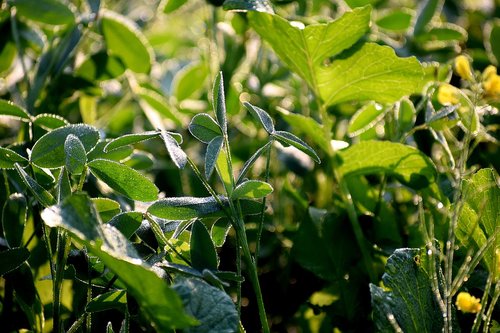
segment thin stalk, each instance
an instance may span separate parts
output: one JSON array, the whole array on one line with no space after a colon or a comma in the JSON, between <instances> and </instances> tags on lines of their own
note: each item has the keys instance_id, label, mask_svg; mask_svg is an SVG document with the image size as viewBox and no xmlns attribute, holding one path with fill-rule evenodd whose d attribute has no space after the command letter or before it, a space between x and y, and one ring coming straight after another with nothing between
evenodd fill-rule
<instances>
[{"instance_id":1,"label":"thin stalk","mask_svg":"<svg viewBox=\"0 0 500 333\"><path fill-rule=\"evenodd\" d=\"M61 320L60 312L61 304L61 298L62 284L64 276L64 270L69 252L70 246L70 242L67 233L63 229L58 228L57 233L57 243L55 275L53 277L53 331L57 333L63 332L63 328Z\"/></svg>"},{"instance_id":2,"label":"thin stalk","mask_svg":"<svg viewBox=\"0 0 500 333\"><path fill-rule=\"evenodd\" d=\"M257 230L256 243L255 253L254 257L255 265L257 266L260 249L260 242L263 230L264 223L265 217L265 209L267 200L267 196L262 199L262 206L260 214L260 217ZM270 163L271 151L271 147L267 150L266 155L265 180L265 182L269 182L270 174Z\"/></svg>"},{"instance_id":3,"label":"thin stalk","mask_svg":"<svg viewBox=\"0 0 500 333\"><path fill-rule=\"evenodd\" d=\"M86 312L84 312L72 325L68 330L67 333L77 333L80 328L85 321L86 316Z\"/></svg>"},{"instance_id":4,"label":"thin stalk","mask_svg":"<svg viewBox=\"0 0 500 333\"><path fill-rule=\"evenodd\" d=\"M481 299L481 304L482 306L480 310L476 315L474 322L474 323L471 329L471 333L476 333L478 332L481 325L487 303L489 294L493 280L493 274L489 274L488 277L483 294L482 301Z\"/></svg>"},{"instance_id":5,"label":"thin stalk","mask_svg":"<svg viewBox=\"0 0 500 333\"><path fill-rule=\"evenodd\" d=\"M83 170L80 176L79 182L78 184L77 191L82 191L83 189L84 184L86 179L88 169L87 165L85 165Z\"/></svg>"},{"instance_id":6,"label":"thin stalk","mask_svg":"<svg viewBox=\"0 0 500 333\"><path fill-rule=\"evenodd\" d=\"M484 333L488 333L489 331L490 326L493 312L496 304L500 297L500 281L495 283L495 288L494 293L490 304L488 310L486 314L486 318L484 323L483 330Z\"/></svg>"},{"instance_id":7,"label":"thin stalk","mask_svg":"<svg viewBox=\"0 0 500 333\"><path fill-rule=\"evenodd\" d=\"M92 280L91 275L92 267L90 261L89 259L88 261L88 255L87 250L88 249L84 248L84 252L85 256L87 259L87 276L88 274L87 296L86 303L88 304L91 302L92 298ZM89 333L91 332L92 315L89 311L89 313L86 313L85 320L86 326L85 324L86 332Z\"/></svg>"}]
</instances>

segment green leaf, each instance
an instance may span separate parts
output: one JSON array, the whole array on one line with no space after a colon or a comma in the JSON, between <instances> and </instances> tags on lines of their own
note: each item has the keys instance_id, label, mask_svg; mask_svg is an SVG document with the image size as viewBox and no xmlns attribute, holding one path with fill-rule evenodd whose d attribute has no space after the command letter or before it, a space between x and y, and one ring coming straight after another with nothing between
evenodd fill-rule
<instances>
[{"instance_id":1,"label":"green leaf","mask_svg":"<svg viewBox=\"0 0 500 333\"><path fill-rule=\"evenodd\" d=\"M326 105L330 105L350 101L374 100L379 102L390 103L397 101L402 97L420 91L423 84L423 70L416 58L398 58L391 48L371 43L360 44L352 47L368 30L370 19L370 7L363 7L346 13L340 18L327 24L314 24L303 28L289 22L275 15L253 12L248 14L253 27L261 37L269 43L280 58L291 69L299 75L319 94ZM325 65L326 60L329 64Z\"/></svg>"},{"instance_id":2,"label":"green leaf","mask_svg":"<svg viewBox=\"0 0 500 333\"><path fill-rule=\"evenodd\" d=\"M218 136L211 140L207 146L207 148L205 158L205 176L208 180L209 179L213 171L216 166L216 163L220 152L223 146L224 141L222 136Z\"/></svg>"},{"instance_id":3,"label":"green leaf","mask_svg":"<svg viewBox=\"0 0 500 333\"><path fill-rule=\"evenodd\" d=\"M64 145L65 155L66 155L65 164L67 171L72 174L79 175L83 172L87 159L86 152L84 147L81 141L73 134L69 134L66 138Z\"/></svg>"},{"instance_id":4,"label":"green leaf","mask_svg":"<svg viewBox=\"0 0 500 333\"><path fill-rule=\"evenodd\" d=\"M129 134L123 135L117 138L113 139L106 144L104 148L104 152L108 152L121 147L134 144L148 140L159 137L161 133L158 131L150 131L146 132L133 134Z\"/></svg>"},{"instance_id":5,"label":"green leaf","mask_svg":"<svg viewBox=\"0 0 500 333\"><path fill-rule=\"evenodd\" d=\"M118 192L134 200L141 201L152 201L156 199L158 194L158 189L149 179L133 169L120 163L114 161L102 159L97 159L87 163L90 170L96 177Z\"/></svg>"},{"instance_id":6,"label":"green leaf","mask_svg":"<svg viewBox=\"0 0 500 333\"><path fill-rule=\"evenodd\" d=\"M140 151L134 151L130 157L122 163L134 169L139 170L147 170L153 167L155 160L152 154L146 152Z\"/></svg>"},{"instance_id":7,"label":"green leaf","mask_svg":"<svg viewBox=\"0 0 500 333\"><path fill-rule=\"evenodd\" d=\"M118 230L107 224L101 224L94 209L89 197L85 194L76 194L67 199L60 205L51 207L44 210L41 215L43 220L49 227L60 227L70 232L72 236L87 247L90 253L98 257L109 270L118 276L119 280L126 286L127 292L131 294L138 303L140 309L146 313L158 331L167 332L174 328L183 328L197 323L184 313L181 301L177 295L160 276L156 274L146 262L139 258L131 244Z\"/></svg>"},{"instance_id":8,"label":"green leaf","mask_svg":"<svg viewBox=\"0 0 500 333\"><path fill-rule=\"evenodd\" d=\"M194 218L215 217L223 217L225 214L222 209L213 197L178 197L174 198L169 198L161 199L153 203L147 210L152 215L168 220L189 220ZM242 211L244 215L252 215L260 213L261 205L259 202L248 200L240 200ZM227 198L221 196L220 198L225 208L228 207L229 203Z\"/></svg>"},{"instance_id":9,"label":"green leaf","mask_svg":"<svg viewBox=\"0 0 500 333\"><path fill-rule=\"evenodd\" d=\"M0 252L0 277L10 272L15 270L21 266L30 256L30 252L26 248L22 247L16 247Z\"/></svg>"},{"instance_id":10,"label":"green leaf","mask_svg":"<svg viewBox=\"0 0 500 333\"><path fill-rule=\"evenodd\" d=\"M25 197L19 193L10 194L3 207L2 214L2 221L3 234L9 248L19 247L23 245L22 240L27 218L27 202Z\"/></svg>"},{"instance_id":11,"label":"green leaf","mask_svg":"<svg viewBox=\"0 0 500 333\"><path fill-rule=\"evenodd\" d=\"M216 120L221 129L224 136L227 136L227 118L225 101L224 82L222 72L219 72L214 82L213 89L213 105L216 117Z\"/></svg>"},{"instance_id":12,"label":"green leaf","mask_svg":"<svg viewBox=\"0 0 500 333\"><path fill-rule=\"evenodd\" d=\"M267 0L225 0L223 6L224 10L245 11L256 11L261 12L274 13L271 3Z\"/></svg>"},{"instance_id":13,"label":"green leaf","mask_svg":"<svg viewBox=\"0 0 500 333\"><path fill-rule=\"evenodd\" d=\"M220 179L221 180L228 195L229 195L233 192L234 177L229 168L228 160L228 156L226 150L222 149L219 154L216 164L216 169Z\"/></svg>"},{"instance_id":14,"label":"green leaf","mask_svg":"<svg viewBox=\"0 0 500 333\"><path fill-rule=\"evenodd\" d=\"M204 269L217 270L218 262L217 254L215 248L214 244L211 239L210 235L204 224L198 220L193 223L191 232L190 245L190 254L192 265L192 267L200 271Z\"/></svg>"},{"instance_id":15,"label":"green leaf","mask_svg":"<svg viewBox=\"0 0 500 333\"><path fill-rule=\"evenodd\" d=\"M407 132L412 129L415 123L416 119L416 111L414 105L409 99L405 98L400 101L400 102L396 104L396 111L395 109L396 114L395 119L397 123L398 133L401 135Z\"/></svg>"},{"instance_id":16,"label":"green leaf","mask_svg":"<svg viewBox=\"0 0 500 333\"><path fill-rule=\"evenodd\" d=\"M432 276L429 276L430 265L434 265L438 275L438 284L442 286L444 278L437 262L430 262L429 258L424 250L407 248L408 249L398 249L391 255L387 261L385 272L382 278L384 285L384 289L370 283L370 290L372 297L372 306L374 310L374 320L377 332L393 332L394 328L387 317L392 316L403 332L411 333L432 332L439 332L443 326L443 317L435 299L431 283Z\"/></svg>"},{"instance_id":17,"label":"green leaf","mask_svg":"<svg viewBox=\"0 0 500 333\"><path fill-rule=\"evenodd\" d=\"M101 81L113 79L117 78L125 72L126 68L125 66L119 57L108 55L106 52L102 51L92 55L88 58L76 69L75 74L91 82L96 81Z\"/></svg>"},{"instance_id":18,"label":"green leaf","mask_svg":"<svg viewBox=\"0 0 500 333\"><path fill-rule=\"evenodd\" d=\"M92 202L102 221L107 222L113 218L116 215L121 213L121 209L120 204L116 201L112 200L108 198L92 198Z\"/></svg>"},{"instance_id":19,"label":"green leaf","mask_svg":"<svg viewBox=\"0 0 500 333\"><path fill-rule=\"evenodd\" d=\"M425 32L415 37L415 42L421 45L425 49L437 49L442 48L448 46L456 45L458 43L467 41L467 31L463 28L457 25L449 23L444 23L432 27Z\"/></svg>"},{"instance_id":20,"label":"green leaf","mask_svg":"<svg viewBox=\"0 0 500 333\"><path fill-rule=\"evenodd\" d=\"M319 157L313 149L308 145L300 139L291 133L284 131L276 131L272 134L274 138L285 146L292 146L303 152L309 156L318 163L322 163Z\"/></svg>"},{"instance_id":21,"label":"green leaf","mask_svg":"<svg viewBox=\"0 0 500 333\"><path fill-rule=\"evenodd\" d=\"M403 32L409 29L410 27L413 16L411 11L402 8L400 9L395 9L388 12L383 15L376 20L376 24L381 28L392 31L399 32Z\"/></svg>"},{"instance_id":22,"label":"green leaf","mask_svg":"<svg viewBox=\"0 0 500 333\"><path fill-rule=\"evenodd\" d=\"M19 15L34 21L50 25L65 25L74 23L75 19L75 15L66 5L59 1L55 0L14 0L13 3L16 8Z\"/></svg>"},{"instance_id":23,"label":"green leaf","mask_svg":"<svg viewBox=\"0 0 500 333\"><path fill-rule=\"evenodd\" d=\"M292 113L282 109L280 109L283 118L293 129L295 133L310 137L313 142L321 148L324 152L328 152L330 148L331 134L326 135L322 125L312 118L300 114Z\"/></svg>"},{"instance_id":24,"label":"green leaf","mask_svg":"<svg viewBox=\"0 0 500 333\"><path fill-rule=\"evenodd\" d=\"M3 41L0 50L0 75L7 75L10 71L13 66L15 61L17 58L18 52L14 41L8 39Z\"/></svg>"},{"instance_id":25,"label":"green leaf","mask_svg":"<svg viewBox=\"0 0 500 333\"><path fill-rule=\"evenodd\" d=\"M212 225L211 232L211 236L213 243L214 241L215 246L220 247L224 245L227 236L229 232L232 225L230 220L226 218L220 218Z\"/></svg>"},{"instance_id":26,"label":"green leaf","mask_svg":"<svg viewBox=\"0 0 500 333\"><path fill-rule=\"evenodd\" d=\"M47 114L43 113L45 114L40 114L36 115L33 119L33 125L37 126L48 131L49 131L65 126L69 125L68 121L62 117L54 114Z\"/></svg>"},{"instance_id":27,"label":"green leaf","mask_svg":"<svg viewBox=\"0 0 500 333\"><path fill-rule=\"evenodd\" d=\"M22 163L20 164L26 165L28 164L28 160L11 149L0 147L0 169L14 169L14 165L17 163Z\"/></svg>"},{"instance_id":28,"label":"green leaf","mask_svg":"<svg viewBox=\"0 0 500 333\"><path fill-rule=\"evenodd\" d=\"M99 295L88 302L85 308L85 312L97 312L110 310L115 309L119 310L123 312L126 311L127 299L125 290L114 290Z\"/></svg>"},{"instance_id":29,"label":"green leaf","mask_svg":"<svg viewBox=\"0 0 500 333\"><path fill-rule=\"evenodd\" d=\"M140 226L143 219L143 213L139 212L130 211L128 212L124 212L114 216L108 223L120 231L126 238L130 238L137 230Z\"/></svg>"},{"instance_id":30,"label":"green leaf","mask_svg":"<svg viewBox=\"0 0 500 333\"><path fill-rule=\"evenodd\" d=\"M176 167L180 169L184 168L187 162L187 156L185 152L181 148L178 143L172 135L173 134L166 131L161 131L161 136L164 142L169 155Z\"/></svg>"},{"instance_id":31,"label":"green leaf","mask_svg":"<svg viewBox=\"0 0 500 333\"><path fill-rule=\"evenodd\" d=\"M154 53L149 43L136 24L129 19L114 12L107 10L103 10L99 12L101 19L101 28L106 44L107 49L110 55L116 56L122 60L126 67L137 73L149 73L154 59Z\"/></svg>"},{"instance_id":32,"label":"green leaf","mask_svg":"<svg viewBox=\"0 0 500 333\"><path fill-rule=\"evenodd\" d=\"M195 317L201 325L188 328L183 332L190 333L209 333L232 332L237 332L239 325L239 317L234 304L229 295L222 290L212 286L202 280L194 278L178 278L173 285L173 289L178 293L182 300L187 313Z\"/></svg>"},{"instance_id":33,"label":"green leaf","mask_svg":"<svg viewBox=\"0 0 500 333\"><path fill-rule=\"evenodd\" d=\"M65 198L69 197L72 193L71 183L69 177L67 170L63 167L60 173L58 178L56 190L57 192L57 201L58 203L62 202Z\"/></svg>"},{"instance_id":34,"label":"green leaf","mask_svg":"<svg viewBox=\"0 0 500 333\"><path fill-rule=\"evenodd\" d=\"M31 121L31 118L27 111L20 107L10 101L5 101L7 100L0 99L0 116L6 116L18 119L25 121Z\"/></svg>"},{"instance_id":35,"label":"green leaf","mask_svg":"<svg viewBox=\"0 0 500 333\"><path fill-rule=\"evenodd\" d=\"M350 137L355 137L373 127L381 120L382 120L387 110L387 109L378 104L374 103L369 103L364 106L353 115L350 120L348 129L348 133Z\"/></svg>"},{"instance_id":36,"label":"green leaf","mask_svg":"<svg viewBox=\"0 0 500 333\"><path fill-rule=\"evenodd\" d=\"M417 16L416 21L414 27L414 36L420 35L426 31L428 25L432 20L436 16L440 14L444 1L445 0L422 0L419 4Z\"/></svg>"},{"instance_id":37,"label":"green leaf","mask_svg":"<svg viewBox=\"0 0 500 333\"><path fill-rule=\"evenodd\" d=\"M174 11L179 8L187 2L187 0L165 0L165 4L163 8L163 12L167 14L168 14Z\"/></svg>"},{"instance_id":38,"label":"green leaf","mask_svg":"<svg viewBox=\"0 0 500 333\"><path fill-rule=\"evenodd\" d=\"M372 141L370 140L357 143L339 152L340 163L338 169L339 174L344 177L370 174L383 173L394 176L400 181L416 189L420 189L425 187L436 180L436 170L432 161L425 155L416 148L402 144L384 141Z\"/></svg>"},{"instance_id":39,"label":"green leaf","mask_svg":"<svg viewBox=\"0 0 500 333\"><path fill-rule=\"evenodd\" d=\"M203 91L203 87L204 87L209 74L209 68L205 62L201 62L197 63L193 63L185 67L180 71L176 75L173 82L173 95L176 96L177 100L180 101L190 98L198 91Z\"/></svg>"},{"instance_id":40,"label":"green leaf","mask_svg":"<svg viewBox=\"0 0 500 333\"><path fill-rule=\"evenodd\" d=\"M67 136L71 134L77 137L81 142L86 152L90 151L97 143L99 139L99 133L97 129L91 126L83 124L76 124L59 128L45 134L34 144L31 155L31 162L42 168L57 168L65 165L66 158L65 149L65 143Z\"/></svg>"},{"instance_id":41,"label":"green leaf","mask_svg":"<svg viewBox=\"0 0 500 333\"><path fill-rule=\"evenodd\" d=\"M23 182L28 188L34 196L42 205L46 207L55 204L56 202L53 196L33 179L33 178L29 176L26 172L20 165L16 163L15 167Z\"/></svg>"},{"instance_id":42,"label":"green leaf","mask_svg":"<svg viewBox=\"0 0 500 333\"><path fill-rule=\"evenodd\" d=\"M255 199L262 198L273 192L273 187L269 184L265 182L256 180L247 180L238 185L234 190L231 197L234 200L242 198L246 198Z\"/></svg>"},{"instance_id":43,"label":"green leaf","mask_svg":"<svg viewBox=\"0 0 500 333\"><path fill-rule=\"evenodd\" d=\"M202 142L207 143L207 144L215 138L222 135L222 132L220 127L214 119L209 115L205 113L201 113L194 116L191 121L188 128L191 134L196 138Z\"/></svg>"},{"instance_id":44,"label":"green leaf","mask_svg":"<svg viewBox=\"0 0 500 333\"><path fill-rule=\"evenodd\" d=\"M178 113L173 110L169 105L170 105L169 101L162 95L152 90L143 88L138 91L137 95L139 98L139 103L142 109L146 112L150 109L157 113L163 117L170 120L175 124L179 126L183 126L183 123Z\"/></svg>"},{"instance_id":45,"label":"green leaf","mask_svg":"<svg viewBox=\"0 0 500 333\"><path fill-rule=\"evenodd\" d=\"M494 64L500 64L500 20L497 18L486 24L485 30L485 39L484 37L485 49L487 50L489 57Z\"/></svg>"},{"instance_id":46,"label":"green leaf","mask_svg":"<svg viewBox=\"0 0 500 333\"><path fill-rule=\"evenodd\" d=\"M256 161L259 157L265 153L271 148L272 142L273 141L268 141L265 145L257 150L245 163L240 171L236 184L240 184L244 179L250 168Z\"/></svg>"},{"instance_id":47,"label":"green leaf","mask_svg":"<svg viewBox=\"0 0 500 333\"><path fill-rule=\"evenodd\" d=\"M459 217L456 232L457 239L467 248L472 248L475 252L485 245L490 238L497 232L500 227L500 188L497 183L495 175L492 169L481 169L469 178L464 181L463 192L463 205ZM500 242L497 237L495 244L487 250L483 258L484 263L490 272L496 272L500 275L496 268L497 262L496 250Z\"/></svg>"},{"instance_id":48,"label":"green leaf","mask_svg":"<svg viewBox=\"0 0 500 333\"><path fill-rule=\"evenodd\" d=\"M118 162L128 158L134 151L132 147L128 145L123 145L119 147L115 146L112 150L108 148L108 151L104 151L108 143L109 143L113 140L108 139L98 142L94 148L87 154L87 158L89 161L101 158L116 161Z\"/></svg>"},{"instance_id":49,"label":"green leaf","mask_svg":"<svg viewBox=\"0 0 500 333\"><path fill-rule=\"evenodd\" d=\"M269 134L273 134L275 131L274 124L272 119L268 113L262 109L247 102L242 103L252 115L255 118L260 121L260 122L264 128Z\"/></svg>"}]
</instances>

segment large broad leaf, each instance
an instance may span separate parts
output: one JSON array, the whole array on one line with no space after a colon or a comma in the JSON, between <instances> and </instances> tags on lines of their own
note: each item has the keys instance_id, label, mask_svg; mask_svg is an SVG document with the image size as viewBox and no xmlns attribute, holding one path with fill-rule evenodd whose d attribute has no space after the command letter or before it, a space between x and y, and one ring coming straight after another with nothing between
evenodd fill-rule
<instances>
[{"instance_id":1,"label":"large broad leaf","mask_svg":"<svg viewBox=\"0 0 500 333\"><path fill-rule=\"evenodd\" d=\"M93 174L112 188L118 192L121 193L134 200L143 201L152 201L156 199L159 190L149 179L133 169L117 162L103 159L97 159L88 163L88 166Z\"/></svg>"},{"instance_id":2,"label":"large broad leaf","mask_svg":"<svg viewBox=\"0 0 500 333\"><path fill-rule=\"evenodd\" d=\"M304 27L299 24L293 24L278 16L264 13L253 12L249 14L251 24L263 39L270 43L275 52L291 69L302 77L320 95L324 102L328 105L355 100L372 100L389 103L397 101L402 97L415 92L419 92L422 86L423 72L421 65L415 58L398 58L391 48L369 43L361 44L351 48L368 30L370 19L370 7L356 9L345 14L340 18L327 24L316 24ZM329 64L325 65L326 60Z\"/></svg>"},{"instance_id":3,"label":"large broad leaf","mask_svg":"<svg viewBox=\"0 0 500 333\"><path fill-rule=\"evenodd\" d=\"M193 268L203 272L203 269L217 270L218 262L217 254L215 248L214 244L207 229L204 224L198 220L193 223L191 232L190 245L190 255Z\"/></svg>"},{"instance_id":4,"label":"large broad leaf","mask_svg":"<svg viewBox=\"0 0 500 333\"><path fill-rule=\"evenodd\" d=\"M476 251L483 247L494 234L499 232L500 226L500 188L496 182L496 178L492 169L481 169L469 179L465 180L463 188L463 206L458 221L456 232L457 239L466 247L470 247ZM500 243L498 236L495 242L498 246L493 246L488 249L485 254L483 260L490 271L494 273L497 262L495 253ZM500 276L500 272L497 272Z\"/></svg>"},{"instance_id":5,"label":"large broad leaf","mask_svg":"<svg viewBox=\"0 0 500 333\"><path fill-rule=\"evenodd\" d=\"M440 309L436 302L431 283L432 276L429 275L430 265L434 265L438 279L438 284L442 285L443 277L437 262L432 263L424 250L416 249L397 249L389 258L386 265L386 272L382 278L385 288L381 288L372 284L370 286L375 325L378 332L394 332L394 326L388 318L392 318L404 333L428 333L441 331L443 326L443 317Z\"/></svg>"},{"instance_id":6,"label":"large broad leaf","mask_svg":"<svg viewBox=\"0 0 500 333\"><path fill-rule=\"evenodd\" d=\"M174 290L179 294L184 304L187 313L198 319L201 324L184 330L187 333L230 333L238 331L239 317L234 304L230 297L224 291L210 285L201 279L191 278L179 278L173 286Z\"/></svg>"},{"instance_id":7,"label":"large broad leaf","mask_svg":"<svg viewBox=\"0 0 500 333\"><path fill-rule=\"evenodd\" d=\"M400 181L414 188L419 189L427 186L435 180L436 176L436 170L434 165L430 159L416 148L402 144L384 141L363 141L337 153L341 161L337 171L343 176L361 175L382 173L395 176Z\"/></svg>"},{"instance_id":8,"label":"large broad leaf","mask_svg":"<svg viewBox=\"0 0 500 333\"><path fill-rule=\"evenodd\" d=\"M129 19L114 12L105 10L100 12L101 20L101 27L108 51L112 55L119 57L126 66L133 71L140 73L149 73L154 57L152 49L146 38L134 22Z\"/></svg>"},{"instance_id":9,"label":"large broad leaf","mask_svg":"<svg viewBox=\"0 0 500 333\"><path fill-rule=\"evenodd\" d=\"M22 239L27 217L27 202L25 197L19 193L10 194L3 207L2 214L2 224L4 237L10 248L22 246Z\"/></svg>"},{"instance_id":10,"label":"large broad leaf","mask_svg":"<svg viewBox=\"0 0 500 333\"><path fill-rule=\"evenodd\" d=\"M55 0L17 0L13 1L19 15L20 15L31 20L51 25L64 25L72 23L75 21L75 16L71 10L66 5L59 1Z\"/></svg>"},{"instance_id":11,"label":"large broad leaf","mask_svg":"<svg viewBox=\"0 0 500 333\"><path fill-rule=\"evenodd\" d=\"M0 147L0 169L14 169L15 164L18 163L25 165L28 163L28 160L11 149Z\"/></svg>"},{"instance_id":12,"label":"large broad leaf","mask_svg":"<svg viewBox=\"0 0 500 333\"><path fill-rule=\"evenodd\" d=\"M31 161L39 167L50 168L57 168L65 165L66 160L65 145L66 138L71 134L77 137L81 141L86 152L90 151L97 143L99 139L99 133L97 129L91 126L82 124L77 124L59 128L47 133L43 136L34 144L31 155Z\"/></svg>"},{"instance_id":13,"label":"large broad leaf","mask_svg":"<svg viewBox=\"0 0 500 333\"><path fill-rule=\"evenodd\" d=\"M159 200L154 203L148 208L148 212L153 215L168 220L189 220L194 218L213 217L221 217L225 216L224 212L217 202L213 197L205 197L201 198L195 197L178 197L176 198L168 198ZM259 214L262 205L258 202L250 200L241 200L240 202L243 214L248 215ZM229 203L227 198L220 196L220 199L224 207L228 207Z\"/></svg>"},{"instance_id":14,"label":"large broad leaf","mask_svg":"<svg viewBox=\"0 0 500 333\"><path fill-rule=\"evenodd\" d=\"M97 213L93 207L90 198L85 194L78 194L66 199L61 205L49 207L42 212L42 218L49 227L60 227L70 232L73 237L85 245L92 254L96 256L115 274L126 287L128 292L137 300L140 309L146 313L157 330L166 332L173 328L183 328L197 323L185 314L180 300L176 293L168 286L166 281L156 274L148 264L139 258L131 244L120 232L110 225L100 223L97 217Z\"/></svg>"}]
</instances>

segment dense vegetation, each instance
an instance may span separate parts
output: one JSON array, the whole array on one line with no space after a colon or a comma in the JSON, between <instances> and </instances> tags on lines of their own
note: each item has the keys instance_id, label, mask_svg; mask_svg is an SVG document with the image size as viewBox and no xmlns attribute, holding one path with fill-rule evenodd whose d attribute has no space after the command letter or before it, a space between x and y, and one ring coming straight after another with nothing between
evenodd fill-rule
<instances>
[{"instance_id":1,"label":"dense vegetation","mask_svg":"<svg viewBox=\"0 0 500 333\"><path fill-rule=\"evenodd\" d=\"M7 0L0 7L0 209L0 331L67 332L374 332L500 332L500 259L499 119L500 93L500 1L284 0L162 0L109 1Z\"/></svg>"}]
</instances>

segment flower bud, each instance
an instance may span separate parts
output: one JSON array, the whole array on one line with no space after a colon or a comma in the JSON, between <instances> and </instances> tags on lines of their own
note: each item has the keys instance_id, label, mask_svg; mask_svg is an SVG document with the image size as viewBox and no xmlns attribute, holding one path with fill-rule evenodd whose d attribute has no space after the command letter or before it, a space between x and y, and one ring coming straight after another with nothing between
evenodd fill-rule
<instances>
[{"instance_id":1,"label":"flower bud","mask_svg":"<svg viewBox=\"0 0 500 333\"><path fill-rule=\"evenodd\" d=\"M497 70L495 66L491 65L490 65L486 67L482 74L482 79L485 81L489 79L492 76L497 74Z\"/></svg>"},{"instance_id":2,"label":"flower bud","mask_svg":"<svg viewBox=\"0 0 500 333\"><path fill-rule=\"evenodd\" d=\"M471 295L467 292L461 292L457 295L456 302L457 309L465 313L476 313L480 311L481 309L480 299L477 298Z\"/></svg>"},{"instance_id":3,"label":"flower bud","mask_svg":"<svg viewBox=\"0 0 500 333\"><path fill-rule=\"evenodd\" d=\"M483 87L486 95L494 97L500 97L500 76L496 74L490 74L487 79L483 82Z\"/></svg>"},{"instance_id":4,"label":"flower bud","mask_svg":"<svg viewBox=\"0 0 500 333\"><path fill-rule=\"evenodd\" d=\"M439 88L437 96L437 98L440 104L445 105L458 104L459 102L457 88L453 87L452 85L446 84L441 84Z\"/></svg>"},{"instance_id":5,"label":"flower bud","mask_svg":"<svg viewBox=\"0 0 500 333\"><path fill-rule=\"evenodd\" d=\"M473 75L469 60L466 56L462 55L460 55L455 58L455 70L459 76L463 79L468 81L472 81L473 79Z\"/></svg>"}]
</instances>

